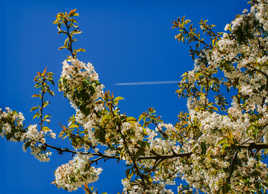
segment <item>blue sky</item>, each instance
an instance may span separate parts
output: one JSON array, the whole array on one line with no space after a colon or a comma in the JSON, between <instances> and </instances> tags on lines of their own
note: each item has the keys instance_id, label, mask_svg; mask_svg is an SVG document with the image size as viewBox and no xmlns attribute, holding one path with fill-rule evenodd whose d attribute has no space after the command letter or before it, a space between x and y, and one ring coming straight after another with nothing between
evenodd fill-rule
<instances>
[{"instance_id":1,"label":"blue sky","mask_svg":"<svg viewBox=\"0 0 268 194\"><path fill-rule=\"evenodd\" d=\"M46 66L48 70L55 73L55 80L59 78L61 70L61 62L68 56L66 52L58 51L57 48L62 45L64 39L57 34L56 26L52 24L56 13L77 8L80 14L79 23L83 34L78 37L79 41L74 46L85 48L87 52L78 57L83 61L92 63L99 74L101 82L105 85L105 89L113 91L115 95L123 96L125 100L120 105L122 112L134 116L138 115L150 107L154 107L166 122L175 123L178 112L186 109L185 100L176 98L176 84L160 85L116 86L115 83L128 82L161 81L177 81L182 73L192 68L192 61L185 46L174 41L175 30L171 30L172 22L179 16L190 17L196 25L201 18L208 19L209 23L216 24L217 31L223 31L225 24L229 22L247 6L246 0L227 0L223 1L203 0L190 0L186 1L176 0L157 1L149 0L143 1L139 0L133 1L120 0L116 1L49 0L1 0L0 5L1 28L0 33L1 78L0 87L0 107L8 106L18 111L23 112L26 118L26 124L34 123L30 109L37 101L31 97L34 92L33 83L33 78L37 71L41 71ZM60 156L54 153L49 163L40 163L28 153L24 153L20 143L12 143L0 138L0 152L1 156L0 165L0 194L45 194L49 193L58 194L67 192L50 184L54 178L54 171L57 166L70 160L72 156L65 154ZM122 189L120 180L124 175L123 165L119 165L114 162L107 162L103 164L104 171L96 185L99 191L106 191L113 194ZM66 124L67 119L74 113L68 102L60 93L56 92L56 96L51 101L51 105L46 111L54 116L50 127L59 133L61 124ZM73 193L83 193L82 189ZM63 143L51 142L56 145Z\"/></svg>"}]
</instances>

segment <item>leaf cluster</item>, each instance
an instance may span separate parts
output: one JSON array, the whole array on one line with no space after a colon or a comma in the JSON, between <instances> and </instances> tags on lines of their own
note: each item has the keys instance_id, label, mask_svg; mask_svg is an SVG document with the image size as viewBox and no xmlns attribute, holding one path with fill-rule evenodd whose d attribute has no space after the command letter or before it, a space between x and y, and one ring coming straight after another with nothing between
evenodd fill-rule
<instances>
[{"instance_id":1,"label":"leaf cluster","mask_svg":"<svg viewBox=\"0 0 268 194\"><path fill-rule=\"evenodd\" d=\"M74 35L81 34L82 32L79 28L77 20L74 18L80 15L76 11L76 9L74 9L69 12L70 13L64 12L66 13L61 12L57 14L56 19L53 23L57 25L58 33L59 34L65 34L67 37L64 42L64 45L60 47L59 46L59 50L66 49L70 52L72 57L75 58L76 58L78 53L81 52L85 52L85 49L81 48L77 49L73 49L72 44L78 40L75 37L74 39Z\"/></svg>"},{"instance_id":2,"label":"leaf cluster","mask_svg":"<svg viewBox=\"0 0 268 194\"><path fill-rule=\"evenodd\" d=\"M39 90L39 93L35 94L32 95L33 98L39 98L40 100L40 105L32 107L31 110L32 111L36 111L33 117L33 119L40 119L40 128L45 132L51 131L50 130L48 127L44 126L43 127L44 122L50 123L50 117L52 117L48 114L44 115L44 108L45 108L49 105L49 101L47 100L45 100L45 96L47 93L51 96L53 96L55 95L53 90L50 87L55 85L55 83L53 79L53 73L51 72L47 72L47 68L45 68L41 74L41 72L37 72L37 74L34 78L34 83L35 81L34 87Z\"/></svg>"}]
</instances>

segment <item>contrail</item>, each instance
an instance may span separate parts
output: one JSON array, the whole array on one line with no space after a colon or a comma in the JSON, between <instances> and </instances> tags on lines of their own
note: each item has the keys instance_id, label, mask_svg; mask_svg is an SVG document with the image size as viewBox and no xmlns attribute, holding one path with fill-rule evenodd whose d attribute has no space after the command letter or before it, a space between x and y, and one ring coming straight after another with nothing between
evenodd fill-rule
<instances>
[{"instance_id":1,"label":"contrail","mask_svg":"<svg viewBox=\"0 0 268 194\"><path fill-rule=\"evenodd\" d=\"M171 84L176 84L180 82L177 81L150 81L146 82L133 82L117 83L114 85L119 86L129 86L144 85L156 85Z\"/></svg>"}]
</instances>

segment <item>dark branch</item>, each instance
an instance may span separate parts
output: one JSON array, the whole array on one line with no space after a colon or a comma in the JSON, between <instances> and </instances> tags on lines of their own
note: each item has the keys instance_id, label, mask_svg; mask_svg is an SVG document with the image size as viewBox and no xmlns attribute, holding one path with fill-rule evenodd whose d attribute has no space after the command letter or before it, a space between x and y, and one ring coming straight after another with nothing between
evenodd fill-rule
<instances>
[{"instance_id":1,"label":"dark branch","mask_svg":"<svg viewBox=\"0 0 268 194\"><path fill-rule=\"evenodd\" d=\"M268 149L268 144L260 143L250 143L248 144L236 146L239 148L244 149L251 149L249 150L255 149L259 150L264 149Z\"/></svg>"},{"instance_id":2,"label":"dark branch","mask_svg":"<svg viewBox=\"0 0 268 194\"><path fill-rule=\"evenodd\" d=\"M90 155L97 156L101 157L94 160L92 161L96 161L95 162L101 159L120 159L116 156L112 156L106 155L100 152L95 153L85 152L74 151L67 148L61 148L45 143L46 144L42 144L46 147L56 150L60 153L64 153L65 152L75 154Z\"/></svg>"},{"instance_id":3,"label":"dark branch","mask_svg":"<svg viewBox=\"0 0 268 194\"><path fill-rule=\"evenodd\" d=\"M159 155L151 156L143 157L139 157L138 160L147 160L149 159L162 160L174 158L181 157L189 157L192 153L191 151L190 153L186 153L176 154L175 153L172 155Z\"/></svg>"}]
</instances>

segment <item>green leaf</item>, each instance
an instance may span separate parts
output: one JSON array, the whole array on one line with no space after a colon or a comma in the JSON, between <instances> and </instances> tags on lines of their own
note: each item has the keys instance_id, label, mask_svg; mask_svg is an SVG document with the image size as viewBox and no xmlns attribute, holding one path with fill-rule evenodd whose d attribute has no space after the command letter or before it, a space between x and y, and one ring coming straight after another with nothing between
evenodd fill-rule
<instances>
[{"instance_id":1,"label":"green leaf","mask_svg":"<svg viewBox=\"0 0 268 194\"><path fill-rule=\"evenodd\" d=\"M115 98L114 101L119 101L125 99L123 97L119 96Z\"/></svg>"},{"instance_id":2,"label":"green leaf","mask_svg":"<svg viewBox=\"0 0 268 194\"><path fill-rule=\"evenodd\" d=\"M74 16L77 10L78 9L74 9L70 11L68 15L71 17Z\"/></svg>"},{"instance_id":3,"label":"green leaf","mask_svg":"<svg viewBox=\"0 0 268 194\"><path fill-rule=\"evenodd\" d=\"M58 50L62 50L62 49L66 48L66 46L62 46L58 48Z\"/></svg>"},{"instance_id":4,"label":"green leaf","mask_svg":"<svg viewBox=\"0 0 268 194\"><path fill-rule=\"evenodd\" d=\"M41 94L33 94L32 97L37 97L41 98Z\"/></svg>"},{"instance_id":5,"label":"green leaf","mask_svg":"<svg viewBox=\"0 0 268 194\"><path fill-rule=\"evenodd\" d=\"M47 71L47 67L45 67L45 68L41 74L41 76L44 76L45 75Z\"/></svg>"},{"instance_id":6,"label":"green leaf","mask_svg":"<svg viewBox=\"0 0 268 194\"><path fill-rule=\"evenodd\" d=\"M38 118L40 117L40 113L38 112L34 114L36 115L33 116L33 119Z\"/></svg>"},{"instance_id":7,"label":"green leaf","mask_svg":"<svg viewBox=\"0 0 268 194\"><path fill-rule=\"evenodd\" d=\"M127 119L127 123L128 122L132 123L130 122L136 122L137 121L136 118L132 117L127 117L126 121Z\"/></svg>"},{"instance_id":8,"label":"green leaf","mask_svg":"<svg viewBox=\"0 0 268 194\"><path fill-rule=\"evenodd\" d=\"M44 120L45 119L51 118L51 116L47 114L47 115L44 116Z\"/></svg>"},{"instance_id":9,"label":"green leaf","mask_svg":"<svg viewBox=\"0 0 268 194\"><path fill-rule=\"evenodd\" d=\"M43 128L42 126L42 131L47 132L51 131L51 129L45 126Z\"/></svg>"},{"instance_id":10,"label":"green leaf","mask_svg":"<svg viewBox=\"0 0 268 194\"><path fill-rule=\"evenodd\" d=\"M67 48L68 48L69 38L70 37L67 37L64 42L64 46L62 47Z\"/></svg>"},{"instance_id":11,"label":"green leaf","mask_svg":"<svg viewBox=\"0 0 268 194\"><path fill-rule=\"evenodd\" d=\"M215 44L215 39L213 39L212 42L212 46L216 45Z\"/></svg>"},{"instance_id":12,"label":"green leaf","mask_svg":"<svg viewBox=\"0 0 268 194\"><path fill-rule=\"evenodd\" d=\"M31 112L36 110L40 108L39 106L35 106L37 107L32 107L30 110Z\"/></svg>"},{"instance_id":13,"label":"green leaf","mask_svg":"<svg viewBox=\"0 0 268 194\"><path fill-rule=\"evenodd\" d=\"M187 24L191 22L191 20L190 19L186 19L184 23Z\"/></svg>"},{"instance_id":14,"label":"green leaf","mask_svg":"<svg viewBox=\"0 0 268 194\"><path fill-rule=\"evenodd\" d=\"M66 133L62 130L59 134L59 137L64 137L62 136Z\"/></svg>"},{"instance_id":15,"label":"green leaf","mask_svg":"<svg viewBox=\"0 0 268 194\"><path fill-rule=\"evenodd\" d=\"M75 29L77 30L72 31L71 34L72 35L81 34L82 32L82 31Z\"/></svg>"},{"instance_id":16,"label":"green leaf","mask_svg":"<svg viewBox=\"0 0 268 194\"><path fill-rule=\"evenodd\" d=\"M68 127L72 129L74 128L78 128L80 126L74 123L73 123Z\"/></svg>"},{"instance_id":17,"label":"green leaf","mask_svg":"<svg viewBox=\"0 0 268 194\"><path fill-rule=\"evenodd\" d=\"M156 112L154 108L151 107L148 109L149 113L155 113Z\"/></svg>"},{"instance_id":18,"label":"green leaf","mask_svg":"<svg viewBox=\"0 0 268 194\"><path fill-rule=\"evenodd\" d=\"M86 50L82 48L78 48L80 49L76 49L76 52L86 52Z\"/></svg>"},{"instance_id":19,"label":"green leaf","mask_svg":"<svg viewBox=\"0 0 268 194\"><path fill-rule=\"evenodd\" d=\"M43 109L44 108L50 103L47 101L45 101L43 105Z\"/></svg>"}]
</instances>

